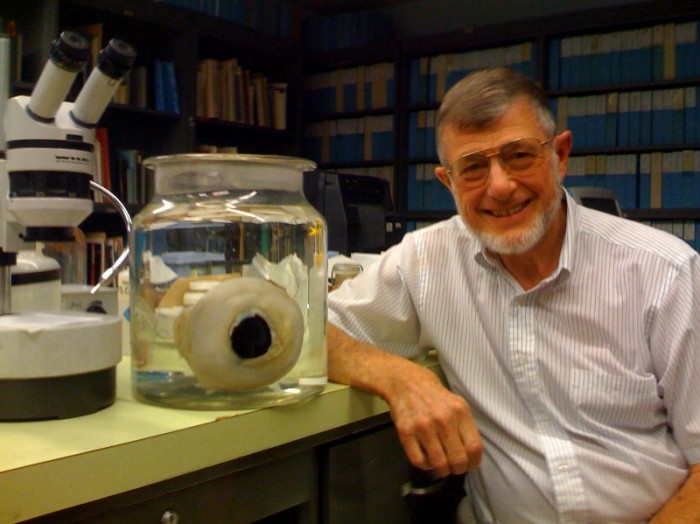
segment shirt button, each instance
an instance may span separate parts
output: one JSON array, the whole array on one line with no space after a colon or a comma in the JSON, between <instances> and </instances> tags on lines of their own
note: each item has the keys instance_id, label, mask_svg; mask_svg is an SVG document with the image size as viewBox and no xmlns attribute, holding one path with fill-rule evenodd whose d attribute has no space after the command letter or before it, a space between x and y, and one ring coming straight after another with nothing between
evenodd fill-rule
<instances>
[{"instance_id":1,"label":"shirt button","mask_svg":"<svg viewBox=\"0 0 700 524\"><path fill-rule=\"evenodd\" d=\"M521 364L525 364L527 361L527 357L524 355L520 355L518 359L519 363Z\"/></svg>"},{"instance_id":2,"label":"shirt button","mask_svg":"<svg viewBox=\"0 0 700 524\"><path fill-rule=\"evenodd\" d=\"M568 471L568 464L564 463L558 466L558 470L561 472L565 472Z\"/></svg>"}]
</instances>

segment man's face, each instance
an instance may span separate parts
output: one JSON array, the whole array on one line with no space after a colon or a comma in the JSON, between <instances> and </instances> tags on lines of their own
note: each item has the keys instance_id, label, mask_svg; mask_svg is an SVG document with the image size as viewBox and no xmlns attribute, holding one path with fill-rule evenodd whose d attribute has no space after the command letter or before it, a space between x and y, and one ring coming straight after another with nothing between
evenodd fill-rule
<instances>
[{"instance_id":1,"label":"man's face","mask_svg":"<svg viewBox=\"0 0 700 524\"><path fill-rule=\"evenodd\" d=\"M502 254L524 253L538 244L548 232L554 219L559 212L562 194L561 181L566 172L566 163L571 144L571 134L566 132L559 135L543 146L536 147L535 152L540 154L528 169L517 171L503 166L497 156L490 156L490 167L484 177L467 182L458 179L459 173L448 174L445 167L436 168L436 175L452 192L459 212L466 224L490 250ZM443 149L448 167L453 166L456 160L466 154L493 148L489 153L495 153L505 144L521 138L535 138L540 143L550 139L539 127L535 112L525 98L515 101L501 119L490 127L463 131L448 127L443 130ZM517 150L514 158L520 158Z\"/></svg>"}]
</instances>

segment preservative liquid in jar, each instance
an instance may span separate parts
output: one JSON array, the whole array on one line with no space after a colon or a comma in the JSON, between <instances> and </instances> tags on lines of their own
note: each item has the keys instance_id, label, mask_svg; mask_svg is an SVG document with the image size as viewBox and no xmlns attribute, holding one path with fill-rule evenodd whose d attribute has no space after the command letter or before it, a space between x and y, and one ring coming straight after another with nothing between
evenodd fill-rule
<instances>
[{"instance_id":1,"label":"preservative liquid in jar","mask_svg":"<svg viewBox=\"0 0 700 524\"><path fill-rule=\"evenodd\" d=\"M154 171L155 197L134 219L131 235L130 304L132 383L133 395L142 402L185 409L244 409L292 403L318 395L326 383L327 228L324 219L303 197L303 172L316 167L311 161L289 157L227 154L187 154L146 159L145 167Z\"/></svg>"}]
</instances>

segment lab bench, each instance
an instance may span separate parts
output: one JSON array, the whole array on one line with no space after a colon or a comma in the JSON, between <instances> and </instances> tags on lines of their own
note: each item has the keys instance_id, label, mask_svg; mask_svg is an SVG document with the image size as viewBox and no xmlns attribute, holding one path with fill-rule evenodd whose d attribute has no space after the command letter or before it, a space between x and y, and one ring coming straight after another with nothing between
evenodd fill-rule
<instances>
[{"instance_id":1,"label":"lab bench","mask_svg":"<svg viewBox=\"0 0 700 524\"><path fill-rule=\"evenodd\" d=\"M0 523L35 522L225 523L409 522L409 517L399 490L408 477L408 467L397 440L385 402L375 396L339 384L329 383L320 397L295 405L242 411L188 411L151 406L133 400L129 385L130 359L126 356L117 368L117 399L114 405L91 415L61 420L0 423ZM437 362L429 358L424 364L440 374Z\"/></svg>"}]
</instances>

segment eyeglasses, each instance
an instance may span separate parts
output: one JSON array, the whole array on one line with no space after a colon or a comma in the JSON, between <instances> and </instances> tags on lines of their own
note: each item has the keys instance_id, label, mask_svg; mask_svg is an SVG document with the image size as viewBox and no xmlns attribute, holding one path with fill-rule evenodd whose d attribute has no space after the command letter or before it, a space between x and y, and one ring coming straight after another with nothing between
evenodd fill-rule
<instances>
[{"instance_id":1,"label":"eyeglasses","mask_svg":"<svg viewBox=\"0 0 700 524\"><path fill-rule=\"evenodd\" d=\"M534 138L520 138L502 145L467 154L454 161L451 166L447 167L446 171L456 184L462 186L473 186L485 182L488 178L491 166L491 157L497 157L502 168L511 173L518 173L522 174L535 167L544 156L544 146L551 142L552 138L544 141Z\"/></svg>"}]
</instances>

